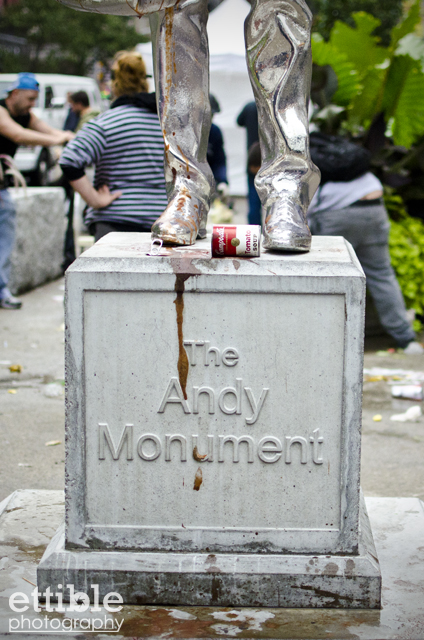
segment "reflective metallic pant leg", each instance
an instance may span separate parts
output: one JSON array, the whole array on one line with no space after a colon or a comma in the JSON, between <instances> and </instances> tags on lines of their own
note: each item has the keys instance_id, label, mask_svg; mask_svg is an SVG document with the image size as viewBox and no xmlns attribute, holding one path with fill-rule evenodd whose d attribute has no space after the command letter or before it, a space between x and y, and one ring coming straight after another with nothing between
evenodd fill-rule
<instances>
[{"instance_id":1,"label":"reflective metallic pant leg","mask_svg":"<svg viewBox=\"0 0 424 640\"><path fill-rule=\"evenodd\" d=\"M155 77L160 120L165 142L165 172L169 201L168 207L152 228L153 236L174 244L193 244L198 236L206 236L206 220L214 178L206 159L207 145L211 120L209 97L209 56L206 26L208 15L208 0L60 0L63 4L79 10L118 15L149 15L152 33L155 64Z\"/></svg>"},{"instance_id":2,"label":"reflective metallic pant leg","mask_svg":"<svg viewBox=\"0 0 424 640\"><path fill-rule=\"evenodd\" d=\"M310 232L305 221L307 209L319 182L319 173L310 158L307 109L309 100L311 69L310 32L312 15L304 0L254 0L245 27L248 67L258 109L262 160L262 166L256 177L255 183L265 211L264 244L267 249L308 251L310 247Z\"/></svg>"},{"instance_id":3,"label":"reflective metallic pant leg","mask_svg":"<svg viewBox=\"0 0 424 640\"><path fill-rule=\"evenodd\" d=\"M213 182L213 176L206 159L207 148L211 119L209 99L209 56L206 26L208 16L207 0L183 0L175 6L150 16L155 62L155 72L160 120L165 140L165 176L170 203L164 213L152 227L152 235L172 244L193 244L197 236L204 237L206 233L206 222Z\"/></svg>"}]
</instances>

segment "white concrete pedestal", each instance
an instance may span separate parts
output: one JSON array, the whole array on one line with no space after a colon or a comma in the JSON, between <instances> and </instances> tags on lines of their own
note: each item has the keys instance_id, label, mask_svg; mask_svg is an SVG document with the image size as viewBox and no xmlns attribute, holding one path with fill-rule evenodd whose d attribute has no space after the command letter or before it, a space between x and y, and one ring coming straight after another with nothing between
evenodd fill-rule
<instances>
[{"instance_id":1,"label":"white concrete pedestal","mask_svg":"<svg viewBox=\"0 0 424 640\"><path fill-rule=\"evenodd\" d=\"M359 477L364 301L364 275L352 250L342 238L315 238L309 254L285 255L266 252L257 259L211 259L208 240L184 249L169 249L165 257L149 257L150 239L148 234L111 234L82 255L67 273L67 410L66 531L52 541L38 569L39 589L71 581L78 588L93 579L105 593L118 587L127 603L148 603L375 608L380 604L380 574L364 507L360 508Z\"/></svg>"}]
</instances>

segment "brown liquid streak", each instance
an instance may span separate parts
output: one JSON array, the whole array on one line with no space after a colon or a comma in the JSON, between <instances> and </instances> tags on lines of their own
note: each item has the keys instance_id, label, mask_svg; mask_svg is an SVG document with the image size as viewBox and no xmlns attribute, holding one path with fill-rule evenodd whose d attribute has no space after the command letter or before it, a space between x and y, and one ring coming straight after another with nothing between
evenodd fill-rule
<instances>
[{"instance_id":1,"label":"brown liquid streak","mask_svg":"<svg viewBox=\"0 0 424 640\"><path fill-rule=\"evenodd\" d=\"M170 91L173 83L172 76L172 62L174 57L173 46L173 29L174 7L165 9L165 62L166 76L163 100L163 116L162 121L164 121L168 112L170 96ZM164 132L164 138L166 135L164 130Z\"/></svg>"},{"instance_id":2,"label":"brown liquid streak","mask_svg":"<svg viewBox=\"0 0 424 640\"><path fill-rule=\"evenodd\" d=\"M138 10L138 1L136 7L131 6L128 1L129 0L126 0L126 3L130 8L132 10L136 13L138 17L142 17L144 14Z\"/></svg>"},{"instance_id":3,"label":"brown liquid streak","mask_svg":"<svg viewBox=\"0 0 424 640\"><path fill-rule=\"evenodd\" d=\"M189 276L188 275L178 274L176 277L175 289L177 296L174 302L176 306L178 342L179 348L179 353L177 366L180 385L185 399L187 400L187 394L186 389L189 367L189 363L186 351L184 347L183 329L184 301L183 295L185 286L184 283Z\"/></svg>"},{"instance_id":4,"label":"brown liquid streak","mask_svg":"<svg viewBox=\"0 0 424 640\"><path fill-rule=\"evenodd\" d=\"M179 145L177 145L177 149L178 149L181 155L185 162L187 172L188 174L190 169L189 160L184 153Z\"/></svg>"}]
</instances>

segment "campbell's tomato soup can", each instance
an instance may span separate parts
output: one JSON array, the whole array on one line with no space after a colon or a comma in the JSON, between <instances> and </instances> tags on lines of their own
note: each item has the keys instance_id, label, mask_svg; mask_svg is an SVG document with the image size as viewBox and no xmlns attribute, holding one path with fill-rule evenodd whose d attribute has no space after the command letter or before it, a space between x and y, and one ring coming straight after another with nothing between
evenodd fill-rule
<instances>
[{"instance_id":1,"label":"campbell's tomato soup can","mask_svg":"<svg viewBox=\"0 0 424 640\"><path fill-rule=\"evenodd\" d=\"M261 225L214 225L212 235L212 257L229 257L233 256L246 257L255 257L260 255Z\"/></svg>"}]
</instances>

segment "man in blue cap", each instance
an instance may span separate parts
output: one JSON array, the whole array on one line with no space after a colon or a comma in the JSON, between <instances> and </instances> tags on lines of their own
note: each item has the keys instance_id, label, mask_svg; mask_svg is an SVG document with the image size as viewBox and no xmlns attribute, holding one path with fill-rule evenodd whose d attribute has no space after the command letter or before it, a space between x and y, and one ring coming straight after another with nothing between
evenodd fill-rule
<instances>
[{"instance_id":1,"label":"man in blue cap","mask_svg":"<svg viewBox=\"0 0 424 640\"><path fill-rule=\"evenodd\" d=\"M13 172L13 157L19 145L40 145L44 147L63 144L75 136L71 132L54 129L39 119L31 112L31 108L35 106L39 91L39 85L34 75L30 73L20 73L13 85L9 88L7 97L0 101L0 308L7 309L20 309L22 302L10 294L7 286L9 275L9 259L13 248L15 236L16 212L10 195L7 190L8 182L8 175Z\"/></svg>"}]
</instances>

